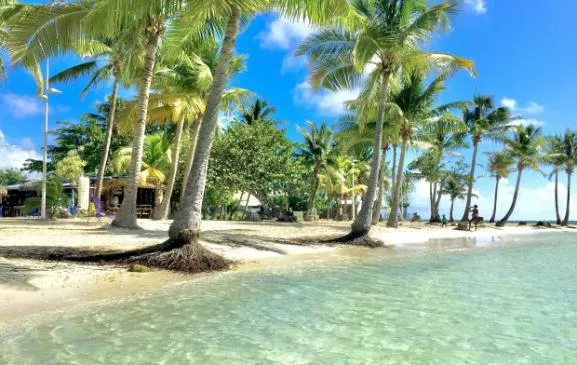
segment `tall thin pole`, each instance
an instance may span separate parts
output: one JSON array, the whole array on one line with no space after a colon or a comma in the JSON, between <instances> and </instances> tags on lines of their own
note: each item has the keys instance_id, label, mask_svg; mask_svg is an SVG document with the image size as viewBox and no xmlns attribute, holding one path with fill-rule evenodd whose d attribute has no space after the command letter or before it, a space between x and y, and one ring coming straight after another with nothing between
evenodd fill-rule
<instances>
[{"instance_id":1,"label":"tall thin pole","mask_svg":"<svg viewBox=\"0 0 577 365\"><path fill-rule=\"evenodd\" d=\"M355 202L356 198L354 189L355 185L355 173L354 169L355 165L355 161L353 158L352 163L352 208L352 218L353 222L355 220L356 212Z\"/></svg>"},{"instance_id":2,"label":"tall thin pole","mask_svg":"<svg viewBox=\"0 0 577 365\"><path fill-rule=\"evenodd\" d=\"M41 213L41 218L44 219L46 218L46 201L47 193L46 195L47 175L47 142L48 130L49 108L48 100L49 80L49 62L47 58L46 63L46 75L44 91L45 111L45 116L43 138L43 157L42 178Z\"/></svg>"}]
</instances>

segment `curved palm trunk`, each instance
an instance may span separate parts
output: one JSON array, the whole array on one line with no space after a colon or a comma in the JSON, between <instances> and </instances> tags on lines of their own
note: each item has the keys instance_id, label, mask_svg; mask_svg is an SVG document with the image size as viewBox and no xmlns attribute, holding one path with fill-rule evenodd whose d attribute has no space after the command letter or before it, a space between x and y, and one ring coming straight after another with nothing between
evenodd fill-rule
<instances>
[{"instance_id":1,"label":"curved palm trunk","mask_svg":"<svg viewBox=\"0 0 577 365\"><path fill-rule=\"evenodd\" d=\"M505 226L505 225L514 211L517 199L520 186L521 179L523 168L519 168L518 173L515 190L513 197L512 203L508 211L504 217L498 222L496 224L497 227L501 227Z\"/></svg>"},{"instance_id":2,"label":"curved palm trunk","mask_svg":"<svg viewBox=\"0 0 577 365\"><path fill-rule=\"evenodd\" d=\"M391 188L393 191L396 183L396 178L397 154L397 146L396 143L393 147L392 167L391 176Z\"/></svg>"},{"instance_id":3,"label":"curved palm trunk","mask_svg":"<svg viewBox=\"0 0 577 365\"><path fill-rule=\"evenodd\" d=\"M492 215L489 221L489 223L494 223L495 221L497 206L498 197L498 193L500 178L498 175L496 178L496 182L494 195L494 199L493 210Z\"/></svg>"},{"instance_id":4,"label":"curved palm trunk","mask_svg":"<svg viewBox=\"0 0 577 365\"><path fill-rule=\"evenodd\" d=\"M433 183L431 182L429 182L429 195L430 213L430 222L432 222L434 214L433 209L434 202L433 201Z\"/></svg>"},{"instance_id":5,"label":"curved palm trunk","mask_svg":"<svg viewBox=\"0 0 577 365\"><path fill-rule=\"evenodd\" d=\"M556 224L561 224L561 221L559 209L558 189L558 172L559 172L556 168L555 173L555 178L554 197L555 201L556 217Z\"/></svg>"},{"instance_id":6,"label":"curved palm trunk","mask_svg":"<svg viewBox=\"0 0 577 365\"><path fill-rule=\"evenodd\" d=\"M381 160L381 164L379 172L378 189L378 193L374 208L373 209L372 221L372 225L377 225L380 219L380 214L382 206L384 193L384 182L386 162L386 152L387 148L383 148L382 153Z\"/></svg>"},{"instance_id":7,"label":"curved palm trunk","mask_svg":"<svg viewBox=\"0 0 577 365\"><path fill-rule=\"evenodd\" d=\"M182 134L185 121L185 116L183 115L178 122L175 136L171 168L162 201L158 209L155 209L153 219L159 220L163 220L168 218L170 207L171 199L176 179L176 176L178 171L180 155Z\"/></svg>"},{"instance_id":8,"label":"curved palm trunk","mask_svg":"<svg viewBox=\"0 0 577 365\"><path fill-rule=\"evenodd\" d=\"M475 140L475 137L473 137L473 153L469 178L468 184L468 188L464 212L460 222L457 228L463 230L469 230L468 223L469 215L471 204L472 193L474 181L475 171L477 162L478 146L478 141Z\"/></svg>"},{"instance_id":9,"label":"curved palm trunk","mask_svg":"<svg viewBox=\"0 0 577 365\"><path fill-rule=\"evenodd\" d=\"M454 221L453 215L454 205L455 198L451 197L450 214L449 221L452 222Z\"/></svg>"},{"instance_id":10,"label":"curved palm trunk","mask_svg":"<svg viewBox=\"0 0 577 365\"><path fill-rule=\"evenodd\" d=\"M194 125L192 134L190 137L190 146L184 171L182 180L181 193L180 191L179 203L183 203L186 192L189 178L193 163L194 159L195 153L198 137L198 133L200 128L201 122L197 121Z\"/></svg>"},{"instance_id":11,"label":"curved palm trunk","mask_svg":"<svg viewBox=\"0 0 577 365\"><path fill-rule=\"evenodd\" d=\"M316 209L315 208L316 196L318 189L319 183L320 165L316 162L313 172L313 179L310 193L307 204L307 213L306 220L311 219L311 216L315 214Z\"/></svg>"},{"instance_id":12,"label":"curved palm trunk","mask_svg":"<svg viewBox=\"0 0 577 365\"><path fill-rule=\"evenodd\" d=\"M561 224L564 226L568 226L570 214L570 207L571 187L571 183L572 171L567 171L567 194L566 207L566 211L565 216Z\"/></svg>"},{"instance_id":13,"label":"curved palm trunk","mask_svg":"<svg viewBox=\"0 0 577 365\"><path fill-rule=\"evenodd\" d=\"M229 17L213 81L207 101L206 107L202 122L199 130L197 143L192 166L187 185L185 197L178 212L175 214L175 218L169 229L169 236L172 241L190 244L198 241L202 216L202 206L207 176L208 162L215 130L217 126L219 109L230 66L241 19L241 15L238 9L234 7Z\"/></svg>"},{"instance_id":14,"label":"curved palm trunk","mask_svg":"<svg viewBox=\"0 0 577 365\"><path fill-rule=\"evenodd\" d=\"M387 224L387 228L388 227L398 228L398 224L399 204L401 196L402 176L404 167L404 163L406 152L408 145L408 137L404 136L401 147L397 170L396 181L393 193L392 199L391 210Z\"/></svg>"},{"instance_id":15,"label":"curved palm trunk","mask_svg":"<svg viewBox=\"0 0 577 365\"><path fill-rule=\"evenodd\" d=\"M114 126L115 116L117 104L117 97L119 85L119 76L115 75L112 92L111 101L111 106L109 112L104 143L98 173L95 189L95 197L100 199L102 194L103 180L106 169Z\"/></svg>"},{"instance_id":16,"label":"curved palm trunk","mask_svg":"<svg viewBox=\"0 0 577 365\"><path fill-rule=\"evenodd\" d=\"M378 187L379 173L381 165L381 157L384 122L384 116L388 94L388 84L391 73L384 73L382 81L383 88L381 97L379 101L378 116L373 144L373 150L378 152L373 154L371 164L371 169L368 182L368 188L362 204L361 209L351 227L351 234L354 236L360 236L365 235L370 231L371 227L374 203L377 193Z\"/></svg>"},{"instance_id":17,"label":"curved palm trunk","mask_svg":"<svg viewBox=\"0 0 577 365\"><path fill-rule=\"evenodd\" d=\"M142 163L142 159L148 106L151 84L153 76L157 53L159 47L160 37L160 33L154 32L149 35L146 51L146 55L139 93L139 106L131 158L131 167L128 178L128 183L125 189L125 195L117 216L112 223L114 225L127 228L138 228L136 207L138 186Z\"/></svg>"}]
</instances>

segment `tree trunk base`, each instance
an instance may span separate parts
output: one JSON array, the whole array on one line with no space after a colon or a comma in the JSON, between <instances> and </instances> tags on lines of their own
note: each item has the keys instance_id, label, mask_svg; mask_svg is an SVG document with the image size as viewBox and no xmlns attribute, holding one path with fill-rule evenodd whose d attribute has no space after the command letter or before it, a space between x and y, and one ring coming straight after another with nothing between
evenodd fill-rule
<instances>
[{"instance_id":1,"label":"tree trunk base","mask_svg":"<svg viewBox=\"0 0 577 365\"><path fill-rule=\"evenodd\" d=\"M184 232L176 238L172 238L160 244L140 249L117 253L82 256L52 257L55 259L80 262L114 262L126 264L138 263L150 267L160 269L188 273L196 273L223 270L229 268L231 262L205 248L198 242L200 230L191 230Z\"/></svg>"},{"instance_id":2,"label":"tree trunk base","mask_svg":"<svg viewBox=\"0 0 577 365\"><path fill-rule=\"evenodd\" d=\"M136 220L130 219L124 220L126 219L119 219L119 217L116 217L111 223L111 225L119 228L134 229L141 229Z\"/></svg>"},{"instance_id":3,"label":"tree trunk base","mask_svg":"<svg viewBox=\"0 0 577 365\"><path fill-rule=\"evenodd\" d=\"M506 222L502 221L500 221L496 223L495 226L498 227L504 227L506 224Z\"/></svg>"},{"instance_id":4,"label":"tree trunk base","mask_svg":"<svg viewBox=\"0 0 577 365\"><path fill-rule=\"evenodd\" d=\"M466 231L470 231L469 221L460 221L457 226L456 229L457 230Z\"/></svg>"},{"instance_id":5,"label":"tree trunk base","mask_svg":"<svg viewBox=\"0 0 577 365\"><path fill-rule=\"evenodd\" d=\"M387 222L387 227L390 228L398 228L398 222Z\"/></svg>"},{"instance_id":6,"label":"tree trunk base","mask_svg":"<svg viewBox=\"0 0 577 365\"><path fill-rule=\"evenodd\" d=\"M387 245L379 240L369 237L368 232L358 231L352 231L344 236L339 237L327 240L321 241L321 243L334 243L354 245L358 246L362 246L372 248L383 247Z\"/></svg>"}]
</instances>

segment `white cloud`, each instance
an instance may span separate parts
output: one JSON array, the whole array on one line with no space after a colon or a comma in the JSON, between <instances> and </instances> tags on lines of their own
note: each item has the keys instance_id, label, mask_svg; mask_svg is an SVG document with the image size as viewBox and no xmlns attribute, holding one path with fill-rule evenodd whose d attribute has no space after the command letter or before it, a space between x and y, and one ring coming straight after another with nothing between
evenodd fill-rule
<instances>
[{"instance_id":1,"label":"white cloud","mask_svg":"<svg viewBox=\"0 0 577 365\"><path fill-rule=\"evenodd\" d=\"M515 126L526 126L524 127L531 125L538 127L540 127L546 125L546 122L542 121L543 120L533 119L531 118L527 119L521 118L523 119L517 119L508 124Z\"/></svg>"},{"instance_id":2,"label":"white cloud","mask_svg":"<svg viewBox=\"0 0 577 365\"><path fill-rule=\"evenodd\" d=\"M307 57L303 56L296 57L292 55L287 55L283 60L281 67L281 74L289 71L296 70L301 68L305 68L307 66L308 62Z\"/></svg>"},{"instance_id":3,"label":"white cloud","mask_svg":"<svg viewBox=\"0 0 577 365\"><path fill-rule=\"evenodd\" d=\"M44 112L44 106L42 101L36 97L31 96L27 95L22 95L11 93L8 93L0 95L0 99L2 103L5 108L6 112L10 113L13 117L18 119L30 117L40 115Z\"/></svg>"},{"instance_id":4,"label":"white cloud","mask_svg":"<svg viewBox=\"0 0 577 365\"><path fill-rule=\"evenodd\" d=\"M300 42L313 32L315 31L308 21L295 21L282 17L278 17L267 24L265 30L259 33L258 37L261 41L261 47L266 48L271 48L287 50L294 48Z\"/></svg>"},{"instance_id":5,"label":"white cloud","mask_svg":"<svg viewBox=\"0 0 577 365\"><path fill-rule=\"evenodd\" d=\"M510 220L536 220L553 221L555 217L554 198L554 184L549 181L538 187L522 187L528 183L530 177L526 175L522 182L514 212ZM415 190L411 195L411 206L408 212L418 211L424 219L429 219L429 197L428 182L420 181L416 183ZM501 219L509 209L513 197L516 175L514 174L510 180L505 179L500 182L496 219ZM478 198L473 197L472 204L479 204L480 214L488 221L492 213L494 192L492 187L482 191L474 190ZM564 217L566 197L566 185L559 183L559 201L561 216ZM454 219L458 221L463 213L464 205L464 200L456 200L454 210ZM446 214L449 218L450 203L448 195L442 197L440 209L440 214ZM572 217L577 216L577 199L572 199L571 206Z\"/></svg>"},{"instance_id":6,"label":"white cloud","mask_svg":"<svg viewBox=\"0 0 577 365\"><path fill-rule=\"evenodd\" d=\"M307 80L296 86L294 90L294 99L296 103L304 106L314 108L320 114L324 116L339 116L345 112L345 102L358 98L359 90L343 90L335 92L331 92L324 90L315 91Z\"/></svg>"},{"instance_id":7,"label":"white cloud","mask_svg":"<svg viewBox=\"0 0 577 365\"><path fill-rule=\"evenodd\" d=\"M486 13L487 9L485 0L465 0L465 4L472 9L475 13L479 14L483 14Z\"/></svg>"},{"instance_id":8,"label":"white cloud","mask_svg":"<svg viewBox=\"0 0 577 365\"><path fill-rule=\"evenodd\" d=\"M532 101L527 103L526 107L519 107L518 103L515 99L504 97L501 101L501 105L507 107L513 111L519 113L534 114L538 114L544 112L544 107L537 103Z\"/></svg>"},{"instance_id":9,"label":"white cloud","mask_svg":"<svg viewBox=\"0 0 577 365\"><path fill-rule=\"evenodd\" d=\"M0 160L0 169L9 168L21 168L27 159L41 159L41 155L34 149L32 140L28 138L23 139L20 144L13 144L7 141L2 131L0 129L0 156L3 156Z\"/></svg>"}]
</instances>

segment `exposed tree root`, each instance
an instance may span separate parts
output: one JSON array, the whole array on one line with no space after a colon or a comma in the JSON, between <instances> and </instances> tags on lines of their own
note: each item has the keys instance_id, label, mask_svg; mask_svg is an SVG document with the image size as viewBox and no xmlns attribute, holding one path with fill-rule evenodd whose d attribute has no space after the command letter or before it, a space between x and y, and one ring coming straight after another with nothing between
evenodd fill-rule
<instances>
[{"instance_id":1,"label":"exposed tree root","mask_svg":"<svg viewBox=\"0 0 577 365\"><path fill-rule=\"evenodd\" d=\"M49 259L82 262L113 262L127 264L141 264L150 267L167 270L189 273L195 273L222 270L229 268L231 262L201 246L198 242L199 231L187 231L178 237L170 239L160 244L130 251L81 256L74 256L54 255Z\"/></svg>"},{"instance_id":2,"label":"exposed tree root","mask_svg":"<svg viewBox=\"0 0 577 365\"><path fill-rule=\"evenodd\" d=\"M358 232L353 231L347 234L347 235L322 241L320 243L333 243L363 246L372 248L381 247L385 246L384 242L369 237L368 233Z\"/></svg>"}]
</instances>

